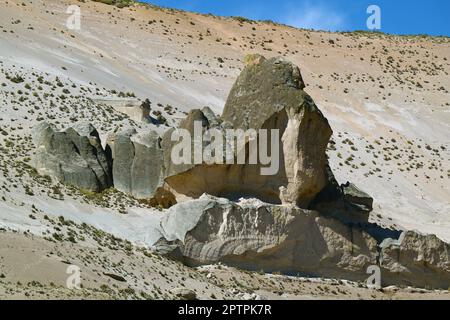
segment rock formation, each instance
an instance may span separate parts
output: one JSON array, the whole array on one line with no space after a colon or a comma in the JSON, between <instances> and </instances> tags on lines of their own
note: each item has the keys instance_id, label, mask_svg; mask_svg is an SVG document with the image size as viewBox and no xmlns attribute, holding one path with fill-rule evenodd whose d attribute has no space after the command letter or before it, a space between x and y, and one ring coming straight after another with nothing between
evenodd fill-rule
<instances>
[{"instance_id":1,"label":"rock formation","mask_svg":"<svg viewBox=\"0 0 450 320\"><path fill-rule=\"evenodd\" d=\"M387 239L380 245L381 251L380 264L384 270L390 270L384 276L384 280L388 283L401 283L406 285L427 288L437 288L446 289L450 288L450 244L444 242L433 235L421 235L413 231L407 231L402 233L398 240Z\"/></svg>"},{"instance_id":2,"label":"rock formation","mask_svg":"<svg viewBox=\"0 0 450 320\"><path fill-rule=\"evenodd\" d=\"M100 191L113 185L116 189L140 199L146 199L154 206L171 207L161 221L160 230L163 236L156 245L159 250L193 265L223 262L246 269L358 280L367 280L367 267L377 265L381 268L383 285L398 284L446 288L450 287L450 246L437 238L408 231L387 230L368 222L374 199L350 183L341 186L336 180L328 164L325 151L332 132L328 122L309 96L303 90L305 86L299 68L280 58L266 59L258 54L246 57L247 65L232 88L222 116L218 117L208 108L191 111L178 127L168 130L162 137L151 131L138 133L132 130L115 133L108 138L106 152L102 149L97 131L89 125L58 132L50 125L44 124L36 129L35 140L38 148L34 163L39 173L53 176L63 182L91 191ZM273 174L263 175L264 164L237 164L235 159L242 155L249 159L253 140L263 139L260 129L279 130L279 136L272 132L266 138L278 142L278 149L265 150L279 155L279 170ZM217 138L227 142L220 147L227 150L231 143L225 139L229 129L245 131L254 130L256 136L248 136L242 146L234 148L231 154L214 154L215 160L202 158L203 151L211 147ZM178 152L175 136L185 132L189 135L188 146L192 151L200 147L202 157L198 160L194 151L182 163L174 162L173 153Z\"/></svg>"},{"instance_id":3,"label":"rock formation","mask_svg":"<svg viewBox=\"0 0 450 320\"><path fill-rule=\"evenodd\" d=\"M358 281L364 281L368 278L367 267L378 265L382 271L382 285L407 285L447 289L450 285L450 266L449 245L433 236L425 236L411 231L403 233L398 240L388 239L381 243L367 230L362 227L347 225L335 219L322 216L317 212L303 209L293 206L278 206L255 201L245 201L238 204L228 200L204 195L200 199L178 204L169 210L161 223L161 229L164 236L157 245L159 249L191 265L208 264L219 262L246 269L269 272L280 272L305 276L328 277Z\"/></svg>"},{"instance_id":4,"label":"rock formation","mask_svg":"<svg viewBox=\"0 0 450 320\"><path fill-rule=\"evenodd\" d=\"M208 109L191 111L179 127L186 129L194 135L194 120L202 123L203 132L211 128L220 132L224 137L227 128L246 130L253 129L279 130L279 169L275 174L261 175L262 164L230 164L224 159L222 164L192 164L175 166L170 163L170 154L174 145L170 138L176 128L166 133L163 139L166 166L165 187L179 197L197 198L204 193L233 199L241 196L256 197L273 204L297 204L305 208L326 185L326 172L327 161L325 151L332 132L328 122L309 96L303 91L304 85L299 69L291 63L279 58L267 60L261 56L255 55L247 59L247 66L238 78L229 95L222 117L218 118ZM235 156L243 150L235 149ZM266 139L271 142L271 133ZM245 150L248 154L248 144ZM258 141L263 137L257 136Z\"/></svg>"},{"instance_id":5,"label":"rock formation","mask_svg":"<svg viewBox=\"0 0 450 320\"><path fill-rule=\"evenodd\" d=\"M241 197L255 197L272 204L297 204L305 209L327 183L327 162L325 150L332 132L328 122L309 96L303 91L304 85L299 69L291 63L279 58L267 60L261 56L255 55L247 58L247 66L237 80L231 91L222 116L218 117L208 108L191 111L178 127L168 130L160 140L155 134L145 139L147 143L132 142L131 135L119 134L112 138L115 142L114 147L110 146L114 159L114 184L117 189L139 198L157 200L162 193L180 201L199 198L203 193L234 199ZM267 166L260 163L237 163L237 156L244 151L249 159L250 142L241 148L225 139L228 129L246 130L256 130L257 135L256 140L261 141L259 129L266 129L269 133L264 142L272 142L272 130L278 130L279 136L277 142L278 150L267 150L268 157L272 152L279 161L279 169L272 174L262 175L261 170ZM201 152L212 145L212 140L200 141L197 137L214 130L228 145L233 144L234 152L231 156L225 153L220 161L205 162L203 158L197 162L193 151L189 160L184 163L173 163L172 154L178 141L173 141L173 136L181 129L187 130L192 138L192 152L199 143ZM146 155L133 155L138 145ZM142 177L131 173L137 166ZM200 132L195 132L195 122L201 124ZM163 168L163 173L155 172L155 167Z\"/></svg>"},{"instance_id":6,"label":"rock formation","mask_svg":"<svg viewBox=\"0 0 450 320\"><path fill-rule=\"evenodd\" d=\"M114 187L118 190L130 194L139 199L149 199L153 197L158 187L162 186L164 165L163 160L163 150L161 149L159 136L155 132L151 132L137 134L134 130L117 134L108 141L108 146L111 148L113 156L113 169Z\"/></svg>"},{"instance_id":7,"label":"rock formation","mask_svg":"<svg viewBox=\"0 0 450 320\"><path fill-rule=\"evenodd\" d=\"M267 185L275 185L280 190L273 190L279 197L282 203L295 203L303 206L309 203L317 193L321 191L326 183L325 171L327 163L325 151L332 133L329 123L314 103L310 96L303 91L305 87L299 68L291 63L281 58L274 58L267 60L263 56L254 55L246 58L247 66L236 81L229 95L222 117L224 121L230 122L235 129L279 129L281 140L281 168L278 174L267 181Z\"/></svg>"},{"instance_id":8,"label":"rock formation","mask_svg":"<svg viewBox=\"0 0 450 320\"><path fill-rule=\"evenodd\" d=\"M270 272L278 271L288 273L319 276L324 275L339 277L348 272L348 277L354 278L358 272L361 277L365 272L365 267L376 263L376 240L366 233L344 225L334 220L321 217L318 213L293 206L279 206L250 201L241 205L227 200L204 195L199 199L177 205L171 208L161 224L165 239L179 243L178 248L185 261L192 264L208 264L220 261L242 268Z\"/></svg>"},{"instance_id":9,"label":"rock formation","mask_svg":"<svg viewBox=\"0 0 450 320\"><path fill-rule=\"evenodd\" d=\"M42 123L34 130L34 140L37 150L33 163L39 174L54 177L64 183L75 186L83 190L97 192L101 191L112 186L111 159L103 149L101 143L98 132L91 124L84 124L62 131L57 131L54 126L47 123Z\"/></svg>"}]
</instances>

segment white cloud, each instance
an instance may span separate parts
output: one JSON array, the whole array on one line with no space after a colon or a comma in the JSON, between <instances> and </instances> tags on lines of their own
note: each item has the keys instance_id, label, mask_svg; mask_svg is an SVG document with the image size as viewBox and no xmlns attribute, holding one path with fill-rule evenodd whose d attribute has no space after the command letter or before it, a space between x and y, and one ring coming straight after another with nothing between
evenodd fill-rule
<instances>
[{"instance_id":1,"label":"white cloud","mask_svg":"<svg viewBox=\"0 0 450 320\"><path fill-rule=\"evenodd\" d=\"M282 21L287 24L295 27L309 29L332 31L338 31L344 29L346 23L344 15L337 12L327 6L315 4L304 3L300 6L290 8L289 12Z\"/></svg>"}]
</instances>

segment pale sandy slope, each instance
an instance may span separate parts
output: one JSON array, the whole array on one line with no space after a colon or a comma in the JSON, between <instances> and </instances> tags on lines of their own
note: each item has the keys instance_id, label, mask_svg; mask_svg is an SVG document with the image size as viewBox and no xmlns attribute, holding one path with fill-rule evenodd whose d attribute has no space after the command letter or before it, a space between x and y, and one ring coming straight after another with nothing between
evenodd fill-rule
<instances>
[{"instance_id":1,"label":"pale sandy slope","mask_svg":"<svg viewBox=\"0 0 450 320\"><path fill-rule=\"evenodd\" d=\"M375 198L375 210L372 219L381 223L435 234L450 241L450 115L449 111L450 93L450 40L439 38L400 37L359 34L339 34L303 31L269 24L240 22L236 20L144 7L120 10L114 7L91 2L81 3L81 31L69 31L65 25L67 7L73 1L55 0L27 1L10 0L0 2L0 59L6 67L26 73L37 71L70 80L77 84L121 91L133 91L140 98L149 98L155 103L170 104L183 110L209 105L220 114L229 90L243 65L244 54L256 52L269 56L283 55L300 66L309 92L332 124L337 150L330 150L331 163L340 182L353 181ZM4 113L3 121L23 121L20 116Z\"/></svg>"}]
</instances>

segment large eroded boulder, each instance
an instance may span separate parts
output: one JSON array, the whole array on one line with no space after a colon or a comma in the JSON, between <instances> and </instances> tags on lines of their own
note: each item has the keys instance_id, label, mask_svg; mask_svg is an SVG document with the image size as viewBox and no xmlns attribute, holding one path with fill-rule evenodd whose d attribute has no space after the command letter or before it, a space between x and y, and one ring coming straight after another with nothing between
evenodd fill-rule
<instances>
[{"instance_id":1,"label":"large eroded boulder","mask_svg":"<svg viewBox=\"0 0 450 320\"><path fill-rule=\"evenodd\" d=\"M129 130L111 136L108 140L108 145L112 152L113 156L113 167L114 187L118 190L125 193L130 194L139 199L151 199L155 194L158 188L162 185L164 168L163 157L163 151L160 144L160 138L156 132L150 131L141 133L137 133L133 130Z\"/></svg>"},{"instance_id":2,"label":"large eroded boulder","mask_svg":"<svg viewBox=\"0 0 450 320\"><path fill-rule=\"evenodd\" d=\"M370 234L374 231L345 224L336 219L324 217L315 211L301 209L295 206L282 206L266 204L256 200L246 200L240 203L232 202L226 199L205 195L198 199L178 204L171 208L161 222L161 231L164 238L157 243L157 248L192 265L210 264L220 262L245 269L272 272L280 271L285 273L363 281L368 280L367 267L376 265L380 266L382 285L407 285L434 288L448 288L450 284L450 270L449 245L434 236L421 235L411 231L403 233L399 239L387 239L380 241Z\"/></svg>"},{"instance_id":3,"label":"large eroded boulder","mask_svg":"<svg viewBox=\"0 0 450 320\"><path fill-rule=\"evenodd\" d=\"M256 200L248 200L238 204L225 199L204 195L199 199L178 204L171 208L160 224L164 237L158 245L166 250L168 245L176 245L176 250L171 254L180 254L186 262L194 265L220 262L246 269L273 272L277 271L305 275L344 278L355 280L364 278L367 266L376 264L377 250L377 241L365 232L345 225L336 220L321 217L318 213L293 206L282 206L266 204Z\"/></svg>"},{"instance_id":4,"label":"large eroded boulder","mask_svg":"<svg viewBox=\"0 0 450 320\"><path fill-rule=\"evenodd\" d=\"M391 272L386 273L384 281L393 283L400 282L406 285L423 287L424 288L439 288L446 289L450 288L450 244L444 242L434 235L422 235L413 231L406 231L401 234L398 240L387 239L380 245L381 249L381 253L380 262L383 269Z\"/></svg>"},{"instance_id":5,"label":"large eroded boulder","mask_svg":"<svg viewBox=\"0 0 450 320\"><path fill-rule=\"evenodd\" d=\"M267 182L272 185L274 181L282 181L278 191L282 203L296 203L302 205L309 203L326 185L326 171L327 160L325 151L332 133L329 123L317 107L310 96L303 90L305 86L299 68L282 58L274 58L267 60L263 56L254 55L246 58L247 66L238 78L230 92L222 117L224 121L230 122L235 129L279 129L281 140L281 168L278 174Z\"/></svg>"},{"instance_id":6,"label":"large eroded boulder","mask_svg":"<svg viewBox=\"0 0 450 320\"><path fill-rule=\"evenodd\" d=\"M108 188L112 186L111 159L102 147L98 132L91 124L81 124L63 131L57 131L53 125L47 123L43 123L34 128L34 142L37 147L36 153L33 159L34 166L39 174L54 177L63 183L74 186L87 191L98 192Z\"/></svg>"},{"instance_id":7,"label":"large eroded boulder","mask_svg":"<svg viewBox=\"0 0 450 320\"><path fill-rule=\"evenodd\" d=\"M198 198L204 193L234 199L242 196L255 197L267 202L277 204L295 204L306 207L325 186L327 182L325 170L327 165L326 150L332 131L328 122L309 96L303 91L304 85L299 69L291 63L281 58L266 59L258 55L247 58L247 64L231 90L222 117L218 118L208 109L191 111L186 119L181 123L180 128L187 129L193 137L199 137L194 131L195 120L201 124L202 132L216 130L225 138L227 129L237 129L245 132L250 129L257 132L257 141L264 141L268 146L267 156L275 156L279 163L278 170L268 174L262 174L262 170L270 165L262 165L259 157L258 164L252 164L248 160L244 165L236 162L237 154L244 151L249 159L249 142L243 149L235 148L235 161L229 164L230 157L224 156L221 163L194 163L192 160L189 164L173 165L170 156L174 144L171 138L173 133L180 129L173 129L166 133L163 139L166 169L165 178L165 187L179 197ZM279 136L275 146L279 150L271 150L272 130L278 130ZM266 129L268 133L265 141L258 130ZM203 146L209 145L203 141Z\"/></svg>"}]
</instances>

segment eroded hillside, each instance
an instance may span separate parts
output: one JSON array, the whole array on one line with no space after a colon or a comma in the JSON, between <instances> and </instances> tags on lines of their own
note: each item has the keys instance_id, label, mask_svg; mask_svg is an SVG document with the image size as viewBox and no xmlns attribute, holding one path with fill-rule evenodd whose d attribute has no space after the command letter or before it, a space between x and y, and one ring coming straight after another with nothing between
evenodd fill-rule
<instances>
[{"instance_id":1,"label":"eroded hillside","mask_svg":"<svg viewBox=\"0 0 450 320\"><path fill-rule=\"evenodd\" d=\"M86 223L139 244L152 243L156 231L144 227L160 215L160 211L116 191L109 191L101 195L86 194L37 175L29 164L34 148L31 137L32 127L45 120L64 128L87 119L98 129L104 142L109 133L120 128L132 127L144 131L150 128L161 133L179 122L190 109L209 106L220 115L232 85L244 66L244 56L249 53L260 53L267 57L283 56L300 67L307 91L329 121L334 133L328 150L331 166L339 182L353 181L374 197L374 209L370 219L382 226L417 230L438 235L443 240L450 241L450 139L450 75L450 42L448 38L390 36L376 33L330 33L301 30L265 22L254 22L238 18L224 18L140 5L122 8L90 1L76 3L81 7L81 30L69 30L66 25L68 7L73 2L62 0L7 1L0 3L0 72L1 176L0 226L5 229L25 231L51 238L55 241L69 241L73 235L44 218L57 219L60 215L79 224ZM113 102L148 98L151 103L151 116L158 121L148 124L134 120L112 108ZM74 237L77 243L85 241Z\"/></svg>"}]
</instances>

